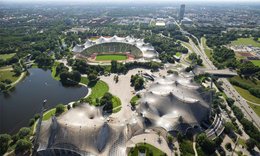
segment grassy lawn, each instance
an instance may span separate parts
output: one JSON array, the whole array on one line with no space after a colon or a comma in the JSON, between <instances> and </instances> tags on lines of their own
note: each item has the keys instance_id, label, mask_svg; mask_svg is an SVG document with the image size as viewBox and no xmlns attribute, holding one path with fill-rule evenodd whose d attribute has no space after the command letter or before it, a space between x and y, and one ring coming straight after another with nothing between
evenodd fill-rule
<instances>
[{"instance_id":1,"label":"grassy lawn","mask_svg":"<svg viewBox=\"0 0 260 156\"><path fill-rule=\"evenodd\" d=\"M112 101L113 109L113 113L119 112L121 109L121 101L118 97L114 96L113 95Z\"/></svg>"},{"instance_id":2,"label":"grassy lawn","mask_svg":"<svg viewBox=\"0 0 260 156\"><path fill-rule=\"evenodd\" d=\"M12 82L16 81L19 77L18 75L18 77L14 75L16 74L11 70L5 70L1 71L0 69L0 81L7 80L5 79L10 79Z\"/></svg>"},{"instance_id":3,"label":"grassy lawn","mask_svg":"<svg viewBox=\"0 0 260 156\"><path fill-rule=\"evenodd\" d=\"M255 47L260 47L260 42L257 42L252 39L254 38L239 38L236 40L231 42L232 45L251 45Z\"/></svg>"},{"instance_id":4,"label":"grassy lawn","mask_svg":"<svg viewBox=\"0 0 260 156\"><path fill-rule=\"evenodd\" d=\"M243 145L241 146L248 147L246 145L246 141L240 138L238 138L238 144Z\"/></svg>"},{"instance_id":5,"label":"grassy lawn","mask_svg":"<svg viewBox=\"0 0 260 156\"><path fill-rule=\"evenodd\" d=\"M192 141L188 140L184 140L180 142L179 143L180 147L181 155L188 156L194 156L195 154L193 148L193 146Z\"/></svg>"},{"instance_id":6,"label":"grassy lawn","mask_svg":"<svg viewBox=\"0 0 260 156\"><path fill-rule=\"evenodd\" d=\"M249 105L260 118L260 106L257 106L249 102L247 102Z\"/></svg>"},{"instance_id":7,"label":"grassy lawn","mask_svg":"<svg viewBox=\"0 0 260 156\"><path fill-rule=\"evenodd\" d=\"M54 115L55 115L56 109L57 108L54 108L48 111L43 114L43 121L45 121L49 119Z\"/></svg>"},{"instance_id":8,"label":"grassy lawn","mask_svg":"<svg viewBox=\"0 0 260 156\"><path fill-rule=\"evenodd\" d=\"M147 156L149 156L149 153L152 153L152 155L157 156L164 156L165 154L164 152L151 145L146 143L145 144L143 143L139 143L141 144L137 144L135 148L132 148L128 154L128 156L136 156L140 155L138 154L139 152L137 151L145 151L146 155Z\"/></svg>"},{"instance_id":9,"label":"grassy lawn","mask_svg":"<svg viewBox=\"0 0 260 156\"><path fill-rule=\"evenodd\" d=\"M100 54L102 55L97 55L96 57L96 61L100 61L115 60L126 60L127 58L127 56L123 54L113 54L115 55L111 54Z\"/></svg>"},{"instance_id":10,"label":"grassy lawn","mask_svg":"<svg viewBox=\"0 0 260 156\"><path fill-rule=\"evenodd\" d=\"M9 54L0 54L0 59L6 60L13 57L15 54L16 53L11 53Z\"/></svg>"},{"instance_id":11,"label":"grassy lawn","mask_svg":"<svg viewBox=\"0 0 260 156\"><path fill-rule=\"evenodd\" d=\"M108 92L109 88L107 84L104 81L100 80L94 83L88 83L88 87L92 88L91 89L91 93L88 98L90 98L94 101L92 101L95 106L96 102L96 98L100 98L104 96L103 95L107 92Z\"/></svg>"},{"instance_id":12,"label":"grassy lawn","mask_svg":"<svg viewBox=\"0 0 260 156\"><path fill-rule=\"evenodd\" d=\"M179 52L178 51L175 55L175 56L180 57L182 54Z\"/></svg>"},{"instance_id":13,"label":"grassy lawn","mask_svg":"<svg viewBox=\"0 0 260 156\"><path fill-rule=\"evenodd\" d=\"M260 67L260 60L251 60L252 63L257 66Z\"/></svg>"},{"instance_id":14,"label":"grassy lawn","mask_svg":"<svg viewBox=\"0 0 260 156\"><path fill-rule=\"evenodd\" d=\"M86 86L89 82L88 78L86 77L81 77L81 79L80 83L86 84Z\"/></svg>"},{"instance_id":15,"label":"grassy lawn","mask_svg":"<svg viewBox=\"0 0 260 156\"><path fill-rule=\"evenodd\" d=\"M137 101L141 98L136 95L132 97L130 101L131 105L133 102L136 106L137 105Z\"/></svg>"},{"instance_id":16,"label":"grassy lawn","mask_svg":"<svg viewBox=\"0 0 260 156\"><path fill-rule=\"evenodd\" d=\"M256 97L251 94L250 93L249 91L244 89L237 86L234 86L234 87L243 98L247 100L255 103L259 103L260 105L260 98L258 98Z\"/></svg>"},{"instance_id":17,"label":"grassy lawn","mask_svg":"<svg viewBox=\"0 0 260 156\"><path fill-rule=\"evenodd\" d=\"M239 77L240 76L236 76L230 79L238 81L240 81L238 82L245 83L252 86L253 87L260 87L260 81L256 81L255 84L252 80Z\"/></svg>"},{"instance_id":18,"label":"grassy lawn","mask_svg":"<svg viewBox=\"0 0 260 156\"><path fill-rule=\"evenodd\" d=\"M210 58L211 60L212 54L212 49L209 48L206 44L206 38L204 37L202 37L201 40L203 46L206 54L208 58Z\"/></svg>"},{"instance_id":19,"label":"grassy lawn","mask_svg":"<svg viewBox=\"0 0 260 156\"><path fill-rule=\"evenodd\" d=\"M56 76L56 67L61 63L57 62L54 62L54 63L51 70L52 72L52 76L55 80L59 81L60 79L59 75Z\"/></svg>"}]
</instances>

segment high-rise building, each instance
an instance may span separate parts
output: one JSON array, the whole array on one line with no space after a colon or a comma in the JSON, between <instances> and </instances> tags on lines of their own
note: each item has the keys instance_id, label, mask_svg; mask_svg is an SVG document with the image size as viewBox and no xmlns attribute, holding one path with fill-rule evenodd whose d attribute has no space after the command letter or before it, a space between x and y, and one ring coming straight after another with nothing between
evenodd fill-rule
<instances>
[{"instance_id":1,"label":"high-rise building","mask_svg":"<svg viewBox=\"0 0 260 156\"><path fill-rule=\"evenodd\" d=\"M179 21L183 20L185 11L185 4L182 4L180 8L179 15Z\"/></svg>"}]
</instances>

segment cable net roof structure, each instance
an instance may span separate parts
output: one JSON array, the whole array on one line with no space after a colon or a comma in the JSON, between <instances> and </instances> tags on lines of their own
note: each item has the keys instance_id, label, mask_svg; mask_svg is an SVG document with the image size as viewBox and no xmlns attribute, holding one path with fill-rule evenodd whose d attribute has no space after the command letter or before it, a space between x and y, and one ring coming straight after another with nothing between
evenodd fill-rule
<instances>
[{"instance_id":1,"label":"cable net roof structure","mask_svg":"<svg viewBox=\"0 0 260 156\"><path fill-rule=\"evenodd\" d=\"M203 120L206 120L209 113L209 92L205 92L200 86L192 82L192 77L188 78L187 75L182 74L182 75L173 74L167 76L164 78L156 78L154 82L147 88L147 91L142 94L137 111L146 119L149 126L153 126L162 127L168 131L179 131L185 133L187 129L196 125L200 125Z\"/></svg>"},{"instance_id":2,"label":"cable net roof structure","mask_svg":"<svg viewBox=\"0 0 260 156\"><path fill-rule=\"evenodd\" d=\"M39 141L38 155L50 155L57 152L61 155L106 155L117 156L126 155L127 147L127 143L135 136L145 133L145 129L159 129L165 131L179 131L186 134L187 129L197 125L199 126L203 120L207 120L209 111L209 92L205 91L198 85L192 81L192 77L190 75L183 73L173 74L164 77L155 77L153 81L147 85L146 89L139 93L141 97L136 108L136 112L129 118L119 120L113 120L103 112L103 108L101 107L90 106L89 104L85 103L69 110L58 117L53 117L47 121L42 122Z\"/></svg>"},{"instance_id":3,"label":"cable net roof structure","mask_svg":"<svg viewBox=\"0 0 260 156\"><path fill-rule=\"evenodd\" d=\"M151 44L146 43L142 40L144 39L139 39L133 38L129 36L125 37L119 37L115 35L116 36L110 37L104 37L102 36L97 39L93 41L88 39L83 45L76 45L72 50L73 52L87 54L85 55L90 55L93 53L117 52L129 52L136 56L138 59L138 57L142 57L151 59L156 58L158 57L158 53Z\"/></svg>"},{"instance_id":4,"label":"cable net roof structure","mask_svg":"<svg viewBox=\"0 0 260 156\"><path fill-rule=\"evenodd\" d=\"M102 113L101 108L88 105L89 104L84 104L72 109L58 117L54 117L49 120L44 122L41 126L41 130L39 142L40 144L38 151L39 155L46 155L50 154L48 149L64 149L68 150L73 151L82 155L125 155L126 149L125 142L131 138L132 134L140 129L142 129L138 122L131 122L129 119L129 124L116 124L108 121L103 117Z\"/></svg>"}]
</instances>

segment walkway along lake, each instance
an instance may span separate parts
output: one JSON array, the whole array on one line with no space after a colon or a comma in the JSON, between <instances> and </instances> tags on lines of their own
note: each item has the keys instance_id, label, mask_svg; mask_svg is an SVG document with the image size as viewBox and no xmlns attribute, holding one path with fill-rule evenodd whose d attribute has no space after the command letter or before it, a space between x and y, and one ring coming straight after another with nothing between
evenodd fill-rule
<instances>
[{"instance_id":1,"label":"walkway along lake","mask_svg":"<svg viewBox=\"0 0 260 156\"><path fill-rule=\"evenodd\" d=\"M53 79L51 75L51 71L49 70L45 71L37 68L33 68L28 70L30 74L23 80L17 84L14 91L10 92L8 96L4 96L1 92L0 95L0 133L6 133L13 134L17 132L21 127L28 126L30 120L36 113L40 113L41 108L43 100L47 99L46 110L54 107L60 103L66 104L70 102L78 100L83 97L87 95L88 91L87 87L80 86L74 87L64 87L60 82Z\"/></svg>"}]
</instances>

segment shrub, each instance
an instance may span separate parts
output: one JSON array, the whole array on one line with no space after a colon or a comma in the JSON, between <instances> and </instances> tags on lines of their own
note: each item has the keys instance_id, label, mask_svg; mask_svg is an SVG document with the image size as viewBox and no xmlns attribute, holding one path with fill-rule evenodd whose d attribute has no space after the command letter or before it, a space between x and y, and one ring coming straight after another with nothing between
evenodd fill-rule
<instances>
[{"instance_id":1,"label":"shrub","mask_svg":"<svg viewBox=\"0 0 260 156\"><path fill-rule=\"evenodd\" d=\"M21 153L19 152L23 153L30 150L32 147L32 143L29 141L25 139L20 139L19 141L18 139L15 149L16 153Z\"/></svg>"},{"instance_id":2,"label":"shrub","mask_svg":"<svg viewBox=\"0 0 260 156\"><path fill-rule=\"evenodd\" d=\"M28 137L31 132L31 129L27 127L24 127L20 129L18 133L18 135L19 139L23 139L27 137Z\"/></svg>"},{"instance_id":3,"label":"shrub","mask_svg":"<svg viewBox=\"0 0 260 156\"><path fill-rule=\"evenodd\" d=\"M11 141L11 136L7 134L0 134L0 155L3 155L8 150L10 141Z\"/></svg>"},{"instance_id":4,"label":"shrub","mask_svg":"<svg viewBox=\"0 0 260 156\"><path fill-rule=\"evenodd\" d=\"M56 107L56 109L55 114L58 115L64 112L65 110L64 105L62 104L58 104Z\"/></svg>"},{"instance_id":5,"label":"shrub","mask_svg":"<svg viewBox=\"0 0 260 156\"><path fill-rule=\"evenodd\" d=\"M35 119L33 117L31 120L30 118L29 125L30 126L34 125L35 121Z\"/></svg>"}]
</instances>

